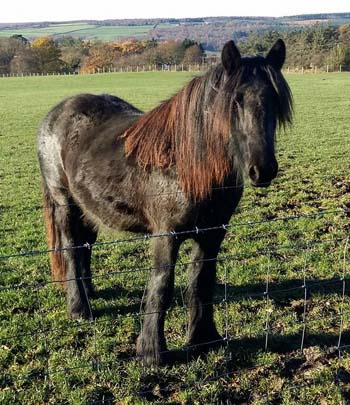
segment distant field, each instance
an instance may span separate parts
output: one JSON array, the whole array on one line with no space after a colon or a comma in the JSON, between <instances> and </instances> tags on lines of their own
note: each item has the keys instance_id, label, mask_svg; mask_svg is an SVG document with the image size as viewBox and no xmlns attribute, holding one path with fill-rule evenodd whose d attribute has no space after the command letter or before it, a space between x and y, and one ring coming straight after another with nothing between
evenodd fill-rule
<instances>
[{"instance_id":1,"label":"distant field","mask_svg":"<svg viewBox=\"0 0 350 405\"><path fill-rule=\"evenodd\" d=\"M152 29L152 25L130 26L108 26L92 25L84 23L78 24L53 24L47 27L43 28L17 29L13 30L7 29L0 29L0 36L7 37L20 34L29 39L47 35L57 37L66 35L67 36L80 37L86 39L97 39L109 41L117 40L123 37L138 37L147 34ZM172 24L159 24L158 26L162 28L171 28Z\"/></svg>"},{"instance_id":2,"label":"distant field","mask_svg":"<svg viewBox=\"0 0 350 405\"><path fill-rule=\"evenodd\" d=\"M339 208L350 209L350 76L344 73L323 75L287 75L295 100L295 122L293 128L277 135L277 152L280 168L279 176L268 189L253 189L248 186L220 253L215 315L220 331L226 331L229 341L226 350L221 349L205 357L158 369L144 369L135 359L135 340L140 328L139 308L149 271L117 274L121 271L150 266L149 242L116 244L94 248L93 269L96 294L91 303L96 319L95 323L67 321L64 297L50 281L48 254L0 259L0 404L7 404L194 404L247 403L256 405L269 404L346 404L349 399L350 355L326 349L337 344L342 329L341 345L350 345L349 255L345 239L349 236L350 222L348 213L334 212ZM191 73L150 72L50 77L0 78L0 256L46 249L39 172L35 152L35 133L40 121L51 107L65 97L83 92L116 94L146 111L173 94L191 78ZM182 293L187 281L186 269L179 265L176 274L176 295L165 325L169 348L181 348L185 346L187 316L182 303ZM189 261L189 244L181 252L181 263ZM98 241L108 241L121 235L102 234ZM303 330L305 334L305 351L299 351ZM269 298L263 295L268 277ZM332 281L344 276L347 282ZM309 286L305 296L304 281ZM147 391L142 397L138 391ZM20 283L23 288L13 288Z\"/></svg>"}]
</instances>

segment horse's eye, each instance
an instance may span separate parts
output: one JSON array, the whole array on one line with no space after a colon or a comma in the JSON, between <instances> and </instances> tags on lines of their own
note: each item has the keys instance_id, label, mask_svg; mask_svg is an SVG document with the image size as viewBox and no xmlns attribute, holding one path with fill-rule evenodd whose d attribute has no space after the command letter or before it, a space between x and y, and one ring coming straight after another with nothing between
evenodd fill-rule
<instances>
[{"instance_id":1,"label":"horse's eye","mask_svg":"<svg viewBox=\"0 0 350 405\"><path fill-rule=\"evenodd\" d=\"M243 93L237 93L235 99L238 104L241 105L243 104L243 98L244 100Z\"/></svg>"}]
</instances>

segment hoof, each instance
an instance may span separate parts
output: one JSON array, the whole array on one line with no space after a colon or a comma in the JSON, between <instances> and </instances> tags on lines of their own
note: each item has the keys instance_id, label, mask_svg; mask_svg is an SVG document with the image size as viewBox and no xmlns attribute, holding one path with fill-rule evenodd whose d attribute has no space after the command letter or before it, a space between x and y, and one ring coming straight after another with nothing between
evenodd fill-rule
<instances>
[{"instance_id":1,"label":"hoof","mask_svg":"<svg viewBox=\"0 0 350 405\"><path fill-rule=\"evenodd\" d=\"M80 320L78 319L85 320L91 320L93 319L90 312L88 308L82 308L80 309L68 310L68 317L73 320Z\"/></svg>"},{"instance_id":2,"label":"hoof","mask_svg":"<svg viewBox=\"0 0 350 405\"><path fill-rule=\"evenodd\" d=\"M151 342L147 341L141 336L137 339L136 350L137 356L141 362L145 365L150 366L156 366L168 364L171 360L170 352L166 348L166 346L162 346L157 343L155 344Z\"/></svg>"}]
</instances>

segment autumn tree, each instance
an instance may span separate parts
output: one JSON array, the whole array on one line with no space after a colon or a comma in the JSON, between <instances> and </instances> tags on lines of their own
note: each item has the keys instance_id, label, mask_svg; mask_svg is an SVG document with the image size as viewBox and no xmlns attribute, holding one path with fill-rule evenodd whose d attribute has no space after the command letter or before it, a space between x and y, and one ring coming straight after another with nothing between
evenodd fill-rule
<instances>
[{"instance_id":1,"label":"autumn tree","mask_svg":"<svg viewBox=\"0 0 350 405\"><path fill-rule=\"evenodd\" d=\"M182 63L186 65L203 63L202 62L204 54L203 50L201 46L197 44L194 44L186 49Z\"/></svg>"},{"instance_id":2,"label":"autumn tree","mask_svg":"<svg viewBox=\"0 0 350 405\"><path fill-rule=\"evenodd\" d=\"M9 38L0 38L0 74L6 74L11 73L11 62L15 56L19 54L19 53L27 48L27 45L20 39L16 37L11 37Z\"/></svg>"},{"instance_id":3,"label":"autumn tree","mask_svg":"<svg viewBox=\"0 0 350 405\"><path fill-rule=\"evenodd\" d=\"M98 42L94 44L90 49L89 54L83 61L81 68L81 73L92 73L97 71L112 68L114 59L118 56L118 51L109 43Z\"/></svg>"},{"instance_id":4,"label":"autumn tree","mask_svg":"<svg viewBox=\"0 0 350 405\"><path fill-rule=\"evenodd\" d=\"M63 65L61 58L61 51L53 39L47 36L43 36L38 38L33 41L32 46L33 51L37 59L38 69L39 69L38 73L44 73L59 72Z\"/></svg>"},{"instance_id":5,"label":"autumn tree","mask_svg":"<svg viewBox=\"0 0 350 405\"><path fill-rule=\"evenodd\" d=\"M342 25L338 28L339 36L339 43L340 43L348 47L349 49L350 45L350 25Z\"/></svg>"},{"instance_id":6,"label":"autumn tree","mask_svg":"<svg viewBox=\"0 0 350 405\"><path fill-rule=\"evenodd\" d=\"M197 44L193 41L187 39L183 41L177 41L173 40L160 43L160 44L149 52L149 63L154 64L160 65L164 64L169 65L173 65L182 63L187 49Z\"/></svg>"},{"instance_id":7,"label":"autumn tree","mask_svg":"<svg viewBox=\"0 0 350 405\"><path fill-rule=\"evenodd\" d=\"M140 54L144 52L147 48L153 47L153 42L149 41L139 41L135 39L131 39L126 41L121 42L117 42L110 45L123 56L125 55L136 54Z\"/></svg>"},{"instance_id":8,"label":"autumn tree","mask_svg":"<svg viewBox=\"0 0 350 405\"><path fill-rule=\"evenodd\" d=\"M57 45L58 45L61 51L61 55L60 59L63 61L64 65L63 69L68 72L75 72L79 70L82 64L84 59L89 55L90 44L84 40L71 37L62 37L57 41Z\"/></svg>"},{"instance_id":9,"label":"autumn tree","mask_svg":"<svg viewBox=\"0 0 350 405\"><path fill-rule=\"evenodd\" d=\"M155 48L154 59L152 62L159 65L164 64L170 65L174 64L179 63L181 62L181 58L177 57L180 55L178 55L179 43L173 40L171 41L164 42L159 44L157 48Z\"/></svg>"},{"instance_id":10,"label":"autumn tree","mask_svg":"<svg viewBox=\"0 0 350 405\"><path fill-rule=\"evenodd\" d=\"M116 51L113 64L114 67L137 66L148 64L154 62L150 62L150 55L157 46L157 42L154 40L144 40L142 41L133 39L127 41L112 43L111 45L114 49Z\"/></svg>"},{"instance_id":11,"label":"autumn tree","mask_svg":"<svg viewBox=\"0 0 350 405\"><path fill-rule=\"evenodd\" d=\"M35 54L30 47L25 49L19 50L16 54L11 61L10 66L10 70L11 74L22 74L37 73L39 70L38 62Z\"/></svg>"},{"instance_id":12,"label":"autumn tree","mask_svg":"<svg viewBox=\"0 0 350 405\"><path fill-rule=\"evenodd\" d=\"M334 69L335 67L337 70L340 65L345 65L347 69L349 69L350 61L350 49L347 47L340 43L333 47L332 49L329 56L328 63L332 65Z\"/></svg>"}]
</instances>

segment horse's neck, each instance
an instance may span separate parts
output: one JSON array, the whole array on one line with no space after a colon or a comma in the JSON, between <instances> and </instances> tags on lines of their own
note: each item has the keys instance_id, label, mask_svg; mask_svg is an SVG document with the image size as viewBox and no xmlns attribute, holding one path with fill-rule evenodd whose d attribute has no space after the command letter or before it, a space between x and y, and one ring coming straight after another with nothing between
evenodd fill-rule
<instances>
[{"instance_id":1,"label":"horse's neck","mask_svg":"<svg viewBox=\"0 0 350 405\"><path fill-rule=\"evenodd\" d=\"M215 108L209 104L204 78L195 78L177 94L140 118L123 136L125 140L125 150L127 156L133 156L141 167L155 167L165 169L173 166L176 170L181 189L188 195L197 200L203 199L209 196L215 186L222 185L231 171L232 165L227 149L229 137L225 135L227 131L227 124L221 122L223 114L215 115ZM212 112L206 112L206 108L210 108ZM213 122L220 123L213 126Z\"/></svg>"}]
</instances>

